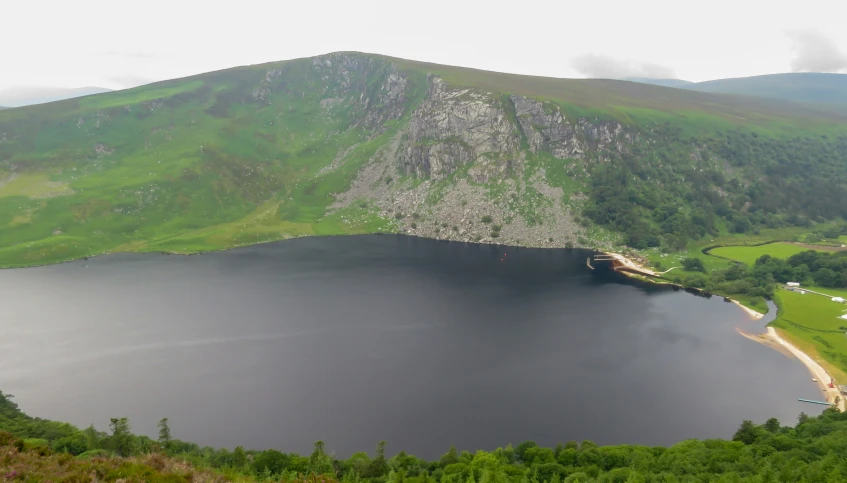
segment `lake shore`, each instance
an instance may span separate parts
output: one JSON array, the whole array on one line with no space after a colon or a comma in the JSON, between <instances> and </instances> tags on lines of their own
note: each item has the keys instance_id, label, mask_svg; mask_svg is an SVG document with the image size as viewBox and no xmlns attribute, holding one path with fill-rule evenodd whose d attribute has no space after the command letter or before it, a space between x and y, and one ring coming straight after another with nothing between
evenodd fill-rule
<instances>
[{"instance_id":1,"label":"lake shore","mask_svg":"<svg viewBox=\"0 0 847 483\"><path fill-rule=\"evenodd\" d=\"M840 394L837 383L835 388L828 387L828 383L833 378L828 374L824 368L808 355L790 343L780 336L776 328L768 326L767 329L767 335L770 339L784 347L802 362L817 381L818 385L826 395L826 402L833 402L838 398L838 407L842 412L847 411L847 402Z\"/></svg>"},{"instance_id":2,"label":"lake shore","mask_svg":"<svg viewBox=\"0 0 847 483\"><path fill-rule=\"evenodd\" d=\"M828 387L829 380L834 380L820 364L807 354L780 336L775 327L767 326L766 333L757 335L750 334L737 328L740 335L760 343L791 357L796 357L809 371L816 380L818 385L826 395L826 401L833 403L838 400L838 410L847 411L847 402L844 397L840 395L837 382L835 388ZM654 279L658 274L618 253L604 253L619 262L626 268L634 269L638 274L622 271L628 276L658 284L665 284L671 282L661 282ZM758 320L763 318L764 314L752 309L733 299L726 297L725 298L743 310L751 319ZM653 276L644 276L649 274Z\"/></svg>"}]
</instances>

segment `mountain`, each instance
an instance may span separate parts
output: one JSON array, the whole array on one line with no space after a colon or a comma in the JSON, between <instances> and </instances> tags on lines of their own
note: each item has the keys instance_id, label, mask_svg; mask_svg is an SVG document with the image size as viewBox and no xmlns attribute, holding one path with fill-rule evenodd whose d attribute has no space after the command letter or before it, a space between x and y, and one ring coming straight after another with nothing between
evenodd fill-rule
<instances>
[{"instance_id":1,"label":"mountain","mask_svg":"<svg viewBox=\"0 0 847 483\"><path fill-rule=\"evenodd\" d=\"M847 74L819 73L785 73L739 78L722 79L697 83L684 87L702 92L745 95L775 98L803 102L809 102L847 106Z\"/></svg>"},{"instance_id":2,"label":"mountain","mask_svg":"<svg viewBox=\"0 0 847 483\"><path fill-rule=\"evenodd\" d=\"M684 88L695 83L689 81L678 79L665 79L657 78L635 77L629 77L622 79L627 81L643 83L661 86L670 87Z\"/></svg>"},{"instance_id":3,"label":"mountain","mask_svg":"<svg viewBox=\"0 0 847 483\"><path fill-rule=\"evenodd\" d=\"M102 93L111 92L111 89L96 87L66 88L38 86L20 86L13 87L0 91L0 104L9 107L18 107L44 103Z\"/></svg>"},{"instance_id":4,"label":"mountain","mask_svg":"<svg viewBox=\"0 0 847 483\"><path fill-rule=\"evenodd\" d=\"M722 79L694 83L675 79L659 79L635 77L624 79L629 81L712 93L742 95L778 99L788 101L842 106L847 106L847 74L819 73L784 73L778 74Z\"/></svg>"},{"instance_id":5,"label":"mountain","mask_svg":"<svg viewBox=\"0 0 847 483\"><path fill-rule=\"evenodd\" d=\"M505 74L348 52L225 70L113 92L0 112L0 266L19 266L51 262L115 251L197 252L299 236L383 232L402 232L443 239L549 247L578 246L682 249L689 240L720 233L753 231L766 226L802 225L847 215L847 169L847 115L812 106L757 98L713 94L614 80L559 79Z\"/></svg>"}]
</instances>

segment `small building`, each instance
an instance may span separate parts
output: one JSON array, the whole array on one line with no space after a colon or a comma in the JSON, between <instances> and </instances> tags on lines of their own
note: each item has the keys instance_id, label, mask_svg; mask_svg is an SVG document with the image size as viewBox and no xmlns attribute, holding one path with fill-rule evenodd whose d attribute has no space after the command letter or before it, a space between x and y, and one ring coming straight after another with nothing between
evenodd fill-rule
<instances>
[{"instance_id":1,"label":"small building","mask_svg":"<svg viewBox=\"0 0 847 483\"><path fill-rule=\"evenodd\" d=\"M842 395L847 395L847 385L841 385L840 387L840 391Z\"/></svg>"},{"instance_id":2,"label":"small building","mask_svg":"<svg viewBox=\"0 0 847 483\"><path fill-rule=\"evenodd\" d=\"M845 299L841 297L833 297L832 300L833 302L844 303L845 301Z\"/></svg>"},{"instance_id":3,"label":"small building","mask_svg":"<svg viewBox=\"0 0 847 483\"><path fill-rule=\"evenodd\" d=\"M846 314L839 316L840 320L841 319L847 320L847 314Z\"/></svg>"},{"instance_id":4,"label":"small building","mask_svg":"<svg viewBox=\"0 0 847 483\"><path fill-rule=\"evenodd\" d=\"M789 287L799 287L800 285L800 283L796 282L788 282L785 284Z\"/></svg>"}]
</instances>

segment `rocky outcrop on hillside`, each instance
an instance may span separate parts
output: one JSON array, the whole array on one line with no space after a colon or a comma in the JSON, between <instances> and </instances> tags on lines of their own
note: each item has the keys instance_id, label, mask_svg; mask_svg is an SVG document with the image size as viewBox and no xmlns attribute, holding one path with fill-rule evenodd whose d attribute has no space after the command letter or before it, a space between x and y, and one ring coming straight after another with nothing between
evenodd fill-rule
<instances>
[{"instance_id":1,"label":"rocky outcrop on hillside","mask_svg":"<svg viewBox=\"0 0 847 483\"><path fill-rule=\"evenodd\" d=\"M545 150L558 158L581 158L586 148L584 139L564 116L559 108L550 104L521 96L511 95L510 99L514 106L517 119L531 151L535 154Z\"/></svg>"},{"instance_id":2,"label":"rocky outcrop on hillside","mask_svg":"<svg viewBox=\"0 0 847 483\"><path fill-rule=\"evenodd\" d=\"M312 59L312 65L318 72L325 83L324 94L329 99L338 100L345 99L351 102L360 114L360 122L362 126L378 134L384 131L386 122L400 118L405 111L409 85L407 77L392 63L376 57L355 54L333 53ZM383 81L375 86L368 84L376 76Z\"/></svg>"},{"instance_id":3,"label":"rocky outcrop on hillside","mask_svg":"<svg viewBox=\"0 0 847 483\"><path fill-rule=\"evenodd\" d=\"M468 88L453 88L437 76L429 79L429 90L423 102L412 114L404 140L396 156L400 170L405 174L425 178L440 178L450 174L466 164L473 164L469 174L475 182L484 183L503 176L520 161L519 151L520 138L515 127L508 118L502 101L497 95Z\"/></svg>"},{"instance_id":4,"label":"rocky outcrop on hillside","mask_svg":"<svg viewBox=\"0 0 847 483\"><path fill-rule=\"evenodd\" d=\"M593 154L608 150L621 150L633 138L620 124L567 118L557 105L521 96L503 96L478 89L451 85L440 77L431 75L427 80L427 92L389 143L383 146L360 172L348 192L338 194L333 210L364 200L373 203L383 217L395 220L399 231L440 239L552 247L584 244L589 235L575 220L585 196L577 189L549 184L544 169L528 166L528 158L548 153L563 161L548 169L562 171L575 160L588 161ZM387 94L391 87L390 76L383 87ZM584 166L571 171L586 176ZM602 243L595 234L591 238Z\"/></svg>"},{"instance_id":5,"label":"rocky outcrop on hillside","mask_svg":"<svg viewBox=\"0 0 847 483\"><path fill-rule=\"evenodd\" d=\"M587 152L600 152L614 150L622 153L635 139L633 133L626 131L619 122L594 120L580 118L574 123L568 120L559 107L553 103L541 101L511 94L510 99L514 105L516 116L523 134L526 138L530 149L534 153L545 151L558 158L584 159Z\"/></svg>"}]
</instances>

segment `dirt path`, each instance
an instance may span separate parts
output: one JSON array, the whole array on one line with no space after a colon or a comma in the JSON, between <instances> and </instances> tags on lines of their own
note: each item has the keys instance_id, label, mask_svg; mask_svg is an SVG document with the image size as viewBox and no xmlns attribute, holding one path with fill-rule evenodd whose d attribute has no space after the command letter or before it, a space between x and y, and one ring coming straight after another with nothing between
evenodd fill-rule
<instances>
[{"instance_id":1,"label":"dirt path","mask_svg":"<svg viewBox=\"0 0 847 483\"><path fill-rule=\"evenodd\" d=\"M834 246L818 245L813 245L796 242L791 243L795 245L813 250L825 251L830 252L836 252L843 251L847 250L847 247L843 246L839 247Z\"/></svg>"}]
</instances>

